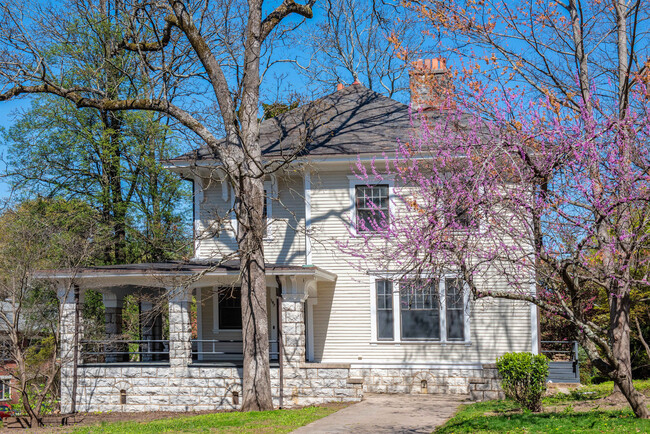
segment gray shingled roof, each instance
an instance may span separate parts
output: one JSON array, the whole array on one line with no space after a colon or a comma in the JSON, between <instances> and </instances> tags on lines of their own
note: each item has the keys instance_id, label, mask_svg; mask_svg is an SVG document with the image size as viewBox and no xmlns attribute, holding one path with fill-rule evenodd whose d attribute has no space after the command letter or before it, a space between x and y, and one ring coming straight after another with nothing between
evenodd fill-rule
<instances>
[{"instance_id":1,"label":"gray shingled roof","mask_svg":"<svg viewBox=\"0 0 650 434\"><path fill-rule=\"evenodd\" d=\"M271 157L292 154L299 148L302 155L324 156L329 155L351 155L394 151L397 146L397 139L407 141L413 130L410 119L408 106L373 91L360 84L350 86L271 119L262 122L260 128L260 141L263 155ZM175 161L213 159L211 151L205 146L171 160Z\"/></svg>"}]
</instances>

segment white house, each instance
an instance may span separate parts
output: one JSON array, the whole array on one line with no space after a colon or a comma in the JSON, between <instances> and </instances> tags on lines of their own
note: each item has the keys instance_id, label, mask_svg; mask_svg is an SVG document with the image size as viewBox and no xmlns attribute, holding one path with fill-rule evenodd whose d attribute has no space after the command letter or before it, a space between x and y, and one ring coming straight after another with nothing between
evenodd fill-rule
<instances>
[{"instance_id":1,"label":"white house","mask_svg":"<svg viewBox=\"0 0 650 434\"><path fill-rule=\"evenodd\" d=\"M300 147L301 151L296 160L266 180L268 232L265 242L272 385L275 403L284 407L331 401L361 400L363 393L469 393L475 399L494 397L499 393L494 364L497 356L509 351L538 351L536 311L523 303L506 300L471 300L451 275L436 285L401 294L398 283L385 279L390 270L366 270L339 250L336 242L355 235L355 221L366 212L364 205L370 198L381 207L397 206L391 199L393 180L359 181L351 166L395 151L397 138L406 139L412 132L408 106L375 93L360 84L354 84L261 124L261 141L265 158L279 158ZM75 271L53 270L43 274L60 282L65 313L60 334L66 356L77 351L78 379L76 394L78 410L103 411L199 410L237 408L241 386L241 322L238 289L238 263L221 260L235 249L234 232L237 228L230 212L234 199L216 160L204 148L169 161L169 169L194 182L195 257L188 262L95 267ZM75 300L71 291L62 290L72 284L78 286L80 299L88 289L101 290L106 308L106 336L119 335L124 296L136 292L150 295L152 302L139 305L142 312L152 309L155 300L168 299L168 332L162 315L151 315L143 326L139 342L85 343L73 347ZM62 356L62 411L71 406L74 358ZM431 72L444 72L444 64L435 60L422 65ZM506 284L496 276L489 284L501 289ZM196 310L195 325L190 319Z\"/></svg>"}]
</instances>

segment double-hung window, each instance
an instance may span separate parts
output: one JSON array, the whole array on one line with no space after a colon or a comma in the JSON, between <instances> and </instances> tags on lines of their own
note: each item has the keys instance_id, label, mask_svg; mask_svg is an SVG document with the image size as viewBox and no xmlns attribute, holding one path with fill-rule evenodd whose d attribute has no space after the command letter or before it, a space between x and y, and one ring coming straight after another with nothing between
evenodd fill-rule
<instances>
[{"instance_id":1,"label":"double-hung window","mask_svg":"<svg viewBox=\"0 0 650 434\"><path fill-rule=\"evenodd\" d=\"M372 232L388 223L389 217L389 184L376 184L374 185L356 185L355 190L356 226L357 232Z\"/></svg>"},{"instance_id":2,"label":"double-hung window","mask_svg":"<svg viewBox=\"0 0 650 434\"><path fill-rule=\"evenodd\" d=\"M377 340L394 340L393 312L393 295L392 282L388 280L378 280L376 283L376 289L377 325Z\"/></svg>"},{"instance_id":3,"label":"double-hung window","mask_svg":"<svg viewBox=\"0 0 650 434\"><path fill-rule=\"evenodd\" d=\"M440 305L438 284L436 281L424 282L417 280L402 280L400 283L400 306L401 328L401 336L403 340L416 339L427 339L438 340L441 338L440 327Z\"/></svg>"},{"instance_id":4,"label":"double-hung window","mask_svg":"<svg viewBox=\"0 0 650 434\"><path fill-rule=\"evenodd\" d=\"M395 282L385 279L374 280L374 301L375 311L374 318L375 340L380 341L391 341L400 342L417 341L466 342L469 336L468 302L468 297L462 281L456 278L445 278L441 280L405 279Z\"/></svg>"},{"instance_id":5,"label":"double-hung window","mask_svg":"<svg viewBox=\"0 0 650 434\"><path fill-rule=\"evenodd\" d=\"M234 288L221 288L217 295L218 305L218 330L242 330L241 297L241 288L236 287Z\"/></svg>"},{"instance_id":6,"label":"double-hung window","mask_svg":"<svg viewBox=\"0 0 650 434\"><path fill-rule=\"evenodd\" d=\"M7 401L11 400L11 396L10 377L3 377L1 378L0 379L0 401Z\"/></svg>"}]
</instances>

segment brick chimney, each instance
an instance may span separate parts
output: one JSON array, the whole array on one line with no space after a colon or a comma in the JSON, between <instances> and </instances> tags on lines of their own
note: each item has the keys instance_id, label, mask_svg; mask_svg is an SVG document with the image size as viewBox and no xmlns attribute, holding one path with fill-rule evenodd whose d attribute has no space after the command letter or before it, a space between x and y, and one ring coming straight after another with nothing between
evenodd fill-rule
<instances>
[{"instance_id":1,"label":"brick chimney","mask_svg":"<svg viewBox=\"0 0 650 434\"><path fill-rule=\"evenodd\" d=\"M420 59L412 63L412 68L409 72L411 100L411 105L414 110L428 111L449 109L455 107L450 97L455 93L450 71L446 68L446 58L435 58L433 59Z\"/></svg>"}]
</instances>

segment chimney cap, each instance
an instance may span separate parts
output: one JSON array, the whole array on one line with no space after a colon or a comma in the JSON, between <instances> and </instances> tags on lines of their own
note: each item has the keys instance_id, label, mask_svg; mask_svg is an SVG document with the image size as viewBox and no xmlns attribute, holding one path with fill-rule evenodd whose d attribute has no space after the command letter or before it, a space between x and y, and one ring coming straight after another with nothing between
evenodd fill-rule
<instances>
[{"instance_id":1,"label":"chimney cap","mask_svg":"<svg viewBox=\"0 0 650 434\"><path fill-rule=\"evenodd\" d=\"M344 84L339 82L337 85L336 90L339 91L343 89L344 89L345 85Z\"/></svg>"},{"instance_id":2,"label":"chimney cap","mask_svg":"<svg viewBox=\"0 0 650 434\"><path fill-rule=\"evenodd\" d=\"M411 64L415 69L424 70L439 71L443 71L447 69L446 64L447 59L443 57L427 59L419 59Z\"/></svg>"},{"instance_id":3,"label":"chimney cap","mask_svg":"<svg viewBox=\"0 0 650 434\"><path fill-rule=\"evenodd\" d=\"M358 78L355 78L354 82L351 84L356 85L360 85L362 84L359 80Z\"/></svg>"}]
</instances>

